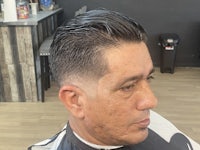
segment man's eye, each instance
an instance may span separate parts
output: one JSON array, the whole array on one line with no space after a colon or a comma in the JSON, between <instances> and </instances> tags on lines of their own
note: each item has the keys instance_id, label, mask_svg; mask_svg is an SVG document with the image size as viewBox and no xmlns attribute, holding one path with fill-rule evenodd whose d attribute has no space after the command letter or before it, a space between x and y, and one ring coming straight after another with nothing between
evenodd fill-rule
<instances>
[{"instance_id":1,"label":"man's eye","mask_svg":"<svg viewBox=\"0 0 200 150\"><path fill-rule=\"evenodd\" d=\"M147 79L149 83L153 78L154 80L154 76L150 75L152 76L148 76Z\"/></svg>"},{"instance_id":2,"label":"man's eye","mask_svg":"<svg viewBox=\"0 0 200 150\"><path fill-rule=\"evenodd\" d=\"M135 85L134 84L130 84L132 85L125 86L121 88L122 91L127 92L132 91L132 89L133 89Z\"/></svg>"}]
</instances>

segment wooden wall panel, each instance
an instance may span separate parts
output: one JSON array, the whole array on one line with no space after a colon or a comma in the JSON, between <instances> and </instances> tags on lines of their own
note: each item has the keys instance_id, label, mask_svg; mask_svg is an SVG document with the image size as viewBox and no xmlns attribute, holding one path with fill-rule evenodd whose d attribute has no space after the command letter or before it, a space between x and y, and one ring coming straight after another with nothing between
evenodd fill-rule
<instances>
[{"instance_id":1,"label":"wooden wall panel","mask_svg":"<svg viewBox=\"0 0 200 150\"><path fill-rule=\"evenodd\" d=\"M43 41L49 36L53 34L58 24L54 25L55 21L54 19L57 14L55 13L39 21L35 24L25 25L1 25L0 28L0 102L7 101L21 102L34 101L42 101L44 98L44 89L42 83L41 66L41 62L40 57L39 48Z\"/></svg>"},{"instance_id":2,"label":"wooden wall panel","mask_svg":"<svg viewBox=\"0 0 200 150\"><path fill-rule=\"evenodd\" d=\"M17 38L16 36L17 41L17 45L19 56L19 64L21 72L22 77L22 81L20 81L19 86L20 84L23 90L24 90L24 94L20 95L22 96L21 99L27 101L32 101L33 99L33 95L37 95L36 88L36 81L35 84L31 84L30 79L31 77L35 77L35 72L30 70L31 69L34 67L34 61L32 41L31 32L31 27L18 27L16 28ZM34 80L31 81L35 81L35 78ZM34 91L36 92L33 92Z\"/></svg>"}]
</instances>

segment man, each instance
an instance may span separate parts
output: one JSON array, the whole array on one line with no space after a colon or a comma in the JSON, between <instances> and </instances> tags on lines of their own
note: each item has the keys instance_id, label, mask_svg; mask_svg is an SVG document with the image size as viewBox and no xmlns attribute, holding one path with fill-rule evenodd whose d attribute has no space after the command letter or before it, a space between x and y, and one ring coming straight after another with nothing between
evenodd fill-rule
<instances>
[{"instance_id":1,"label":"man","mask_svg":"<svg viewBox=\"0 0 200 150\"><path fill-rule=\"evenodd\" d=\"M191 150L195 147L199 148L199 145L178 131L174 126L168 125L167 121L154 112L149 111L157 105L157 100L149 86L149 82L152 78L152 74L154 71L152 61L147 46L147 37L143 27L133 20L119 13L106 10L92 10L78 16L57 30L50 51L51 55L50 57L52 73L60 88L59 93L59 97L69 112L69 120L67 126L58 134L54 137L32 147L33 150L39 149L64 150L94 150L98 149L141 150ZM155 125L162 124L162 123L169 127L175 131L167 141L168 136L163 135L162 128L159 134L160 127ZM153 118L153 124L149 129L150 118Z\"/></svg>"}]
</instances>

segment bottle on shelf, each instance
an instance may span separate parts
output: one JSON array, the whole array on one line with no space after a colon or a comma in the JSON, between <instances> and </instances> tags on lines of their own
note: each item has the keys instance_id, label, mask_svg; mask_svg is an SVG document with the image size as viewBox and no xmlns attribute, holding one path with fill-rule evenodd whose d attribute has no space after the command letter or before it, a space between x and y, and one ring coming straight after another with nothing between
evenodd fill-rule
<instances>
[{"instance_id":1,"label":"bottle on shelf","mask_svg":"<svg viewBox=\"0 0 200 150\"><path fill-rule=\"evenodd\" d=\"M17 0L17 5L16 3L17 7L16 5L17 9L17 15L18 19L27 19L29 16L29 3L25 0Z\"/></svg>"}]
</instances>

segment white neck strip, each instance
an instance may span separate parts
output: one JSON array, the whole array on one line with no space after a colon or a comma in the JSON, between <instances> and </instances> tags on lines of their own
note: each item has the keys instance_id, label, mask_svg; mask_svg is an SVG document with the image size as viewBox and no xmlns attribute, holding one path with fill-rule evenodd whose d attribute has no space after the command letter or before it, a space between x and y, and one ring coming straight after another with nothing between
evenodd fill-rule
<instances>
[{"instance_id":1,"label":"white neck strip","mask_svg":"<svg viewBox=\"0 0 200 150\"><path fill-rule=\"evenodd\" d=\"M77 134L73 131L74 135L81 141L87 145L96 149L99 149L110 150L122 147L124 146L105 146L93 144L87 141L82 138Z\"/></svg>"}]
</instances>

